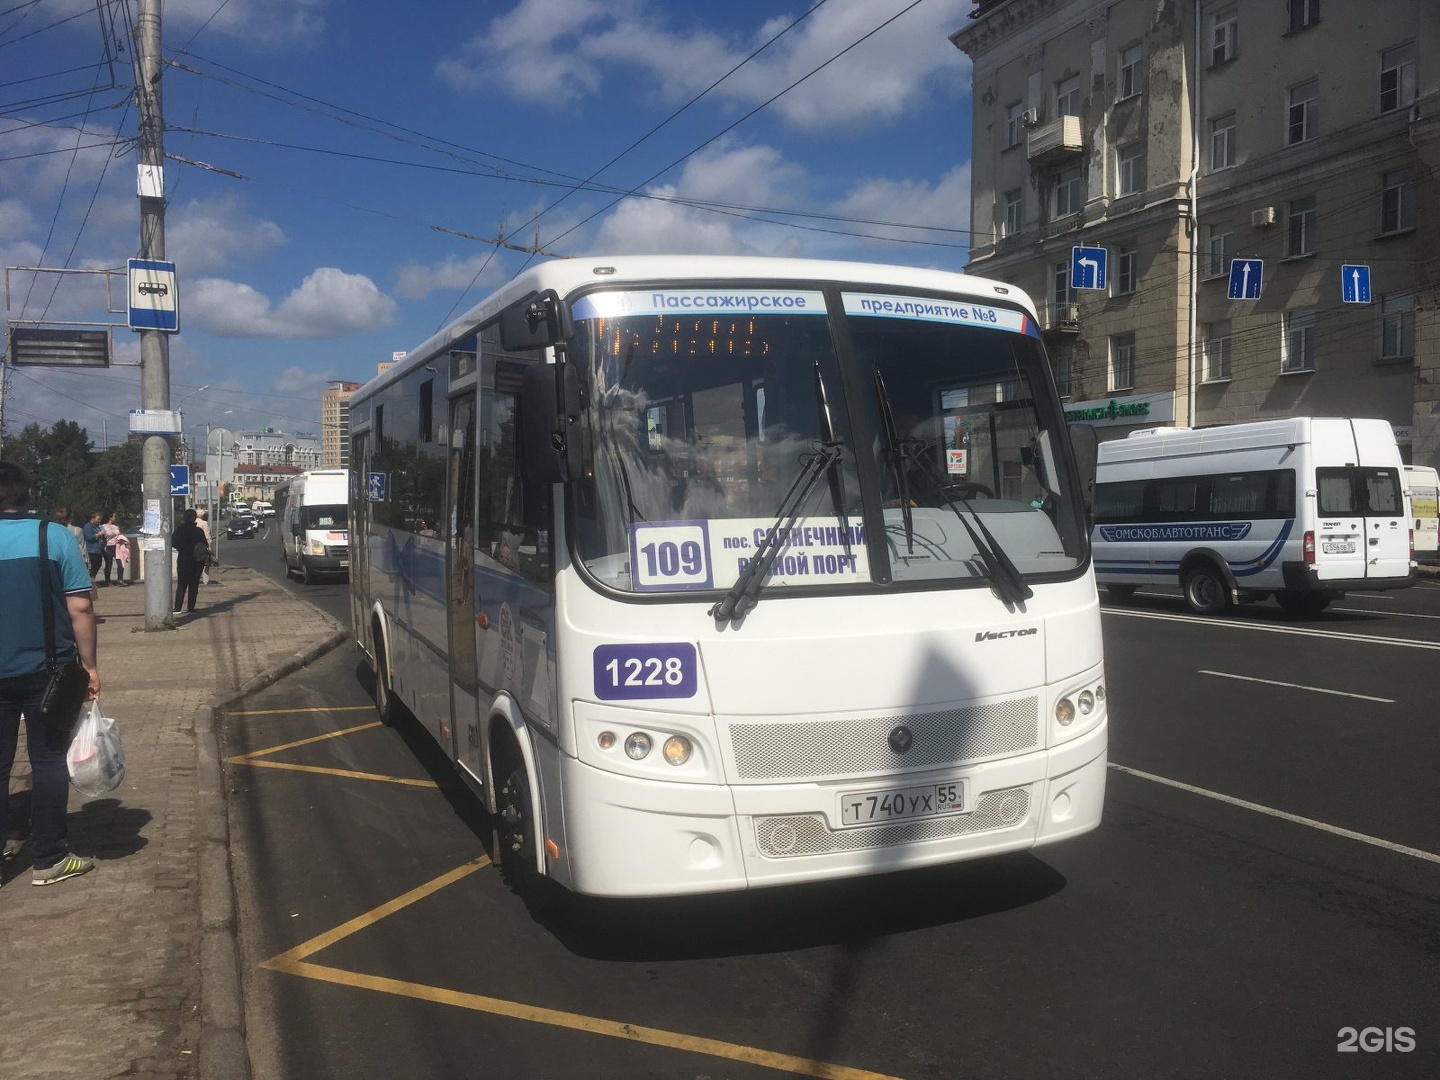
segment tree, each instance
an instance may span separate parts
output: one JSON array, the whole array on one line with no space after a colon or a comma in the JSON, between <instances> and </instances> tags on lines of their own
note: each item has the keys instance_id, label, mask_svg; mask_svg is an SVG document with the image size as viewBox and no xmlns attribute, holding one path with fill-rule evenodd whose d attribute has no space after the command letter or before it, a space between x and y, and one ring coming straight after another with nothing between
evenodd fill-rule
<instances>
[{"instance_id":1,"label":"tree","mask_svg":"<svg viewBox=\"0 0 1440 1080\"><path fill-rule=\"evenodd\" d=\"M96 453L86 430L73 421L61 420L48 430L35 423L26 426L18 436L4 440L0 455L21 464L31 476L37 512L48 518L57 506L69 506L74 521L83 521L93 510L114 510L120 515L122 526L141 519L141 443L125 442Z\"/></svg>"}]
</instances>

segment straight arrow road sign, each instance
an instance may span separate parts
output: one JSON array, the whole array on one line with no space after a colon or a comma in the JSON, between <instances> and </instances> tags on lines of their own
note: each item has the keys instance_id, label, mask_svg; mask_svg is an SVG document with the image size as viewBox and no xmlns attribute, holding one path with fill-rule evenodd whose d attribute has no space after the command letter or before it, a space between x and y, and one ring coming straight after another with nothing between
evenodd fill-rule
<instances>
[{"instance_id":1,"label":"straight arrow road sign","mask_svg":"<svg viewBox=\"0 0 1440 1080\"><path fill-rule=\"evenodd\" d=\"M1366 264L1344 264L1342 268L1342 302L1348 303L1367 304L1371 302L1370 268Z\"/></svg>"},{"instance_id":2,"label":"straight arrow road sign","mask_svg":"<svg viewBox=\"0 0 1440 1080\"><path fill-rule=\"evenodd\" d=\"M1237 300L1254 300L1260 298L1263 276L1263 260L1255 259L1233 259L1231 263L1227 294L1228 299Z\"/></svg>"}]
</instances>

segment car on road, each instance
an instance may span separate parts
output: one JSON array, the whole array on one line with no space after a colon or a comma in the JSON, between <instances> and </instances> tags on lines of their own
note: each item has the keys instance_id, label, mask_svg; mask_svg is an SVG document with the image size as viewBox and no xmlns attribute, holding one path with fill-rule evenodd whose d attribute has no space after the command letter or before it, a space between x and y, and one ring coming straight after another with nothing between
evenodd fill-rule
<instances>
[{"instance_id":1,"label":"car on road","mask_svg":"<svg viewBox=\"0 0 1440 1080\"><path fill-rule=\"evenodd\" d=\"M227 536L234 538L251 538L255 536L258 526L257 518L248 514L236 514L231 517L227 529Z\"/></svg>"}]
</instances>

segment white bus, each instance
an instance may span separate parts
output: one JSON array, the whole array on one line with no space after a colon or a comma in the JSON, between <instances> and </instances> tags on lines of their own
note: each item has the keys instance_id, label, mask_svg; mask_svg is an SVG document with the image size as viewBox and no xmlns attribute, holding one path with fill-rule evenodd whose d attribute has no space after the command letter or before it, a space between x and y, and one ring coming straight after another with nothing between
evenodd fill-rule
<instances>
[{"instance_id":1,"label":"white bus","mask_svg":"<svg viewBox=\"0 0 1440 1080\"><path fill-rule=\"evenodd\" d=\"M1431 467L1408 465L1404 467L1406 491L1411 507L1414 551L1417 562L1432 564L1440 560L1440 472Z\"/></svg>"},{"instance_id":2,"label":"white bus","mask_svg":"<svg viewBox=\"0 0 1440 1080\"><path fill-rule=\"evenodd\" d=\"M1348 590L1396 589L1414 584L1408 514L1401 476L1401 461L1391 426L1384 420L1300 417L1199 429L1163 428L1141 430L1099 446L1093 546L1097 578L1116 599L1128 599L1141 584L1180 587L1192 611L1217 615L1235 604L1272 596L1293 616L1314 616Z\"/></svg>"},{"instance_id":3,"label":"white bus","mask_svg":"<svg viewBox=\"0 0 1440 1080\"><path fill-rule=\"evenodd\" d=\"M745 258L629 257L564 260L528 270L351 397L352 590L355 637L375 668L377 706L387 720L402 703L435 738L494 815L497 854L522 889L542 874L581 894L631 897L704 893L877 873L1033 848L1092 830L1100 820L1106 773L1107 714L1098 599L1089 562L1087 504L1094 467L1094 430L1068 435L1030 300L1013 287L959 275L888 266Z\"/></svg>"}]
</instances>

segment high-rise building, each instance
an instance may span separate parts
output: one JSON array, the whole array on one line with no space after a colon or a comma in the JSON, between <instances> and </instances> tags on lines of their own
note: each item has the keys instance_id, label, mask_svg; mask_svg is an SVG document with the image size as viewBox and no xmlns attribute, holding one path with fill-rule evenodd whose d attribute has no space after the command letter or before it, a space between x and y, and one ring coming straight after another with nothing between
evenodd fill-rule
<instances>
[{"instance_id":1,"label":"high-rise building","mask_svg":"<svg viewBox=\"0 0 1440 1080\"><path fill-rule=\"evenodd\" d=\"M1017 284L1032 295L1071 415L1101 425L1102 438L1157 424L1207 425L1299 414L1383 417L1392 424L1407 462L1440 462L1440 12L1411 0L1319 4L1319 0L1170 0L985 0L950 40L973 59L971 272Z\"/></svg>"},{"instance_id":2,"label":"high-rise building","mask_svg":"<svg viewBox=\"0 0 1440 1080\"><path fill-rule=\"evenodd\" d=\"M322 394L322 468L330 469L346 467L348 463L349 439L349 412L348 403L351 396L363 384L349 381L335 381L330 383Z\"/></svg>"}]
</instances>

